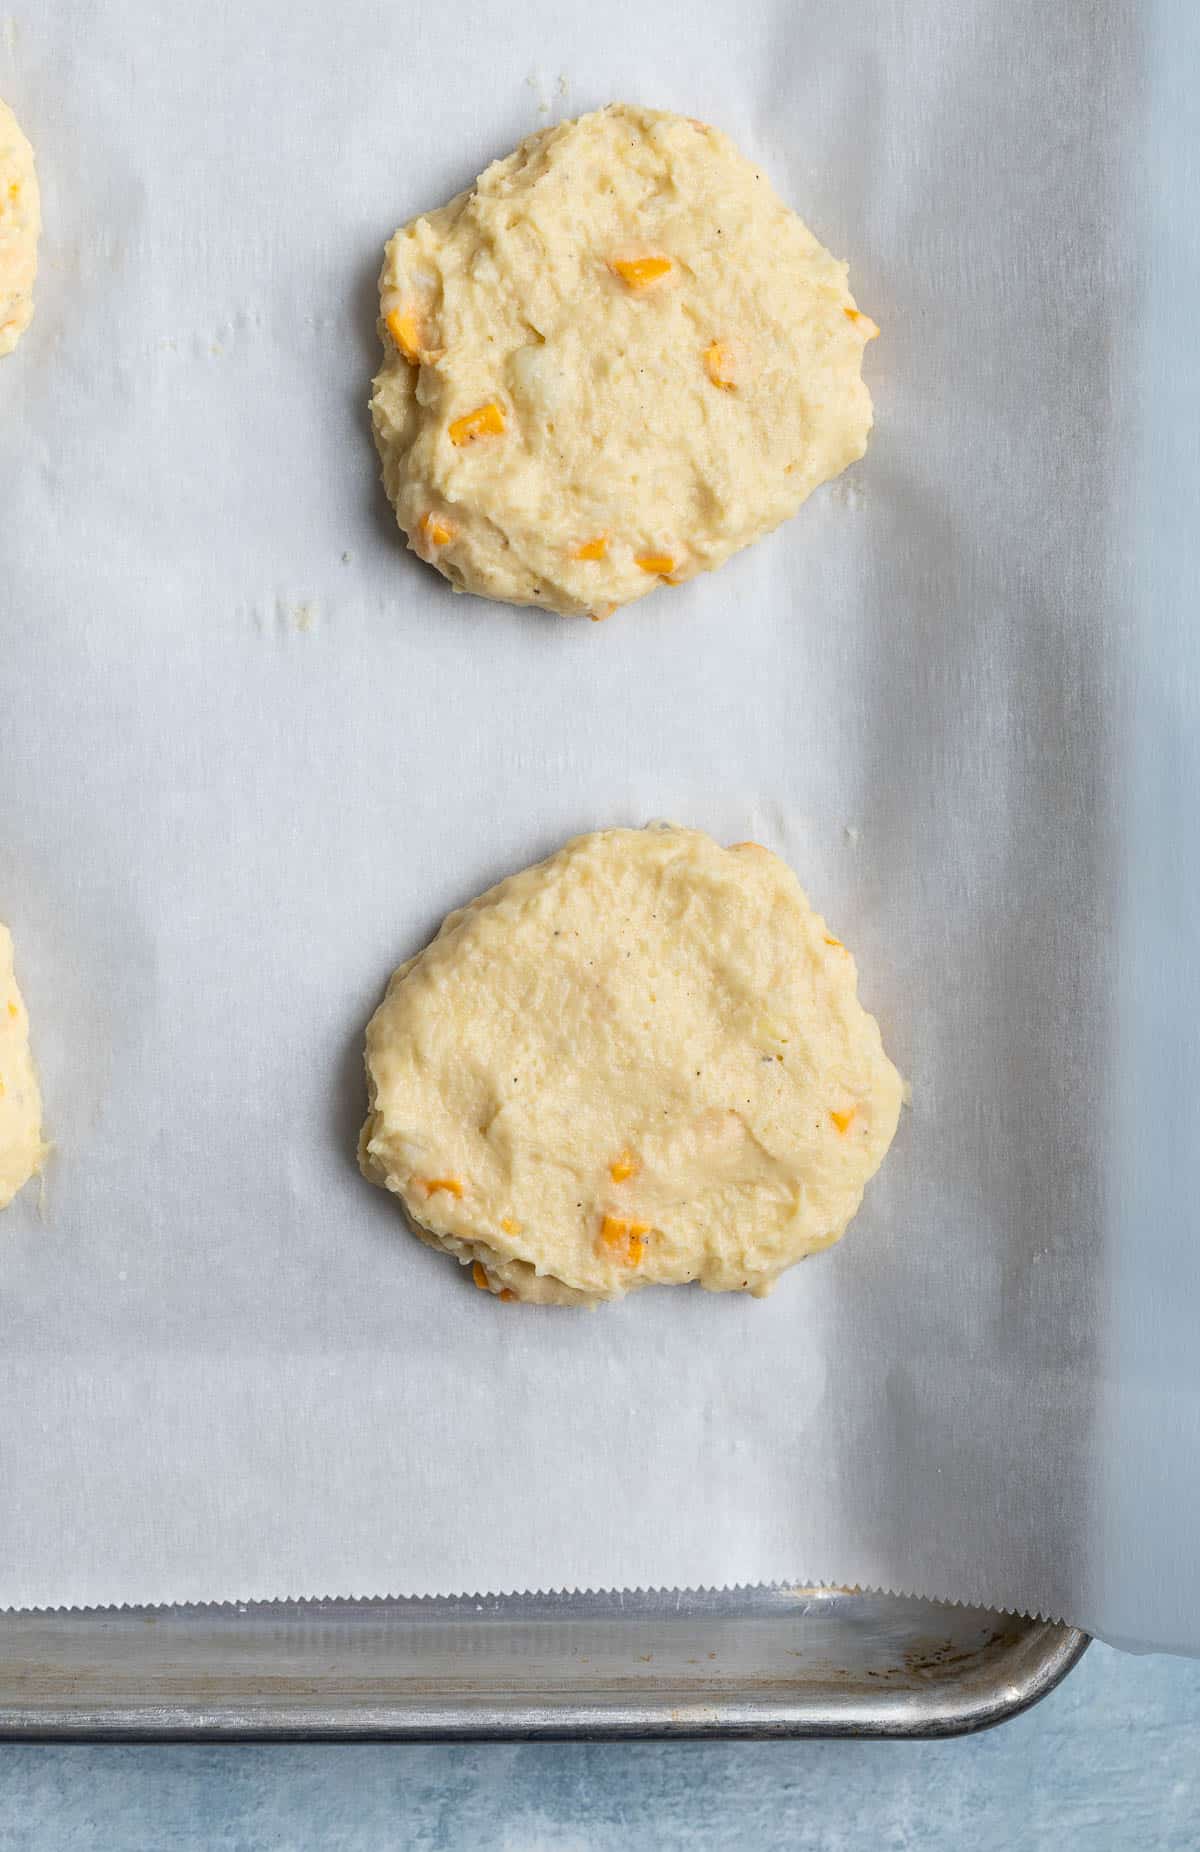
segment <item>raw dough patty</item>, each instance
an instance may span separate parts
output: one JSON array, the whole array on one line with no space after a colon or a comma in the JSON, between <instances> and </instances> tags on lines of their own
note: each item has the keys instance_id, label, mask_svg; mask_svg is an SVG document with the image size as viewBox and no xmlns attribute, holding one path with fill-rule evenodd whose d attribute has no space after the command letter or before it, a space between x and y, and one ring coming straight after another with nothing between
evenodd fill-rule
<instances>
[{"instance_id":1,"label":"raw dough patty","mask_svg":"<svg viewBox=\"0 0 1200 1852\"><path fill-rule=\"evenodd\" d=\"M32 319L33 307L32 294L37 265L37 243L40 230L40 202L32 149L10 108L0 98L0 356L9 354Z\"/></svg>"},{"instance_id":2,"label":"raw dough patty","mask_svg":"<svg viewBox=\"0 0 1200 1852\"><path fill-rule=\"evenodd\" d=\"M8 1205L18 1190L40 1169L47 1151L41 1136L41 1097L29 1047L27 1014L14 975L12 938L6 926L0 924L0 1210Z\"/></svg>"},{"instance_id":3,"label":"raw dough patty","mask_svg":"<svg viewBox=\"0 0 1200 1852\"><path fill-rule=\"evenodd\" d=\"M660 584L710 570L794 513L812 490L863 455L873 415L860 369L864 344L878 330L853 304L846 273L723 134L669 113L616 105L532 136L448 205L400 229L388 245L380 285L384 364L373 386L372 413L387 493L412 547L463 590L570 614L604 615Z\"/></svg>"},{"instance_id":4,"label":"raw dough patty","mask_svg":"<svg viewBox=\"0 0 1200 1852\"><path fill-rule=\"evenodd\" d=\"M617 1298L637 1286L698 1280L705 1288L766 1294L783 1268L839 1239L896 1133L902 1083L883 1051L876 1021L857 1002L855 965L779 858L752 842L725 849L700 831L657 825L587 834L448 917L432 944L396 972L366 1034L369 1112L358 1152L365 1176L397 1193L424 1240L473 1265L476 1284L523 1299L569 1303Z\"/></svg>"}]
</instances>

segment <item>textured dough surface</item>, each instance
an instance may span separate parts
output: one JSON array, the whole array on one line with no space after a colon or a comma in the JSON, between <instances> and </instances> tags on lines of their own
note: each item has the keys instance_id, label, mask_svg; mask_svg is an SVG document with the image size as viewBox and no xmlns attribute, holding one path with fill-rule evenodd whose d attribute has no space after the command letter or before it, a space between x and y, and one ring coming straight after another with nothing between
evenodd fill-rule
<instances>
[{"instance_id":1,"label":"textured dough surface","mask_svg":"<svg viewBox=\"0 0 1200 1852\"><path fill-rule=\"evenodd\" d=\"M41 1168L47 1149L42 1140L40 1092L30 1050L27 1012L15 980L12 938L6 926L0 924L0 1209L7 1207L18 1190Z\"/></svg>"},{"instance_id":2,"label":"textured dough surface","mask_svg":"<svg viewBox=\"0 0 1200 1852\"><path fill-rule=\"evenodd\" d=\"M703 832L657 825L587 834L449 916L431 945L397 970L366 1034L370 1112L359 1143L364 1175L398 1194L422 1238L474 1266L476 1283L523 1299L569 1303L614 1299L641 1285L695 1281L710 1289L766 1293L784 1267L839 1240L893 1139L900 1111L902 1082L883 1050L877 1023L857 1002L855 961L811 908L793 872L755 843L724 849Z\"/></svg>"},{"instance_id":3,"label":"textured dough surface","mask_svg":"<svg viewBox=\"0 0 1200 1852\"><path fill-rule=\"evenodd\" d=\"M411 546L463 590L570 614L604 615L661 584L710 570L796 512L812 490L864 454L873 414L860 369L864 344L877 330L848 294L846 265L834 259L727 138L713 128L668 113L615 105L536 134L481 176L472 190L399 230L387 246L380 284L384 364L374 383L372 415L386 489Z\"/></svg>"},{"instance_id":4,"label":"textured dough surface","mask_svg":"<svg viewBox=\"0 0 1200 1852\"><path fill-rule=\"evenodd\" d=\"M33 290L37 265L37 244L40 231L40 201L32 148L22 132L11 109L0 98L0 357L11 352L33 317Z\"/></svg>"}]
</instances>

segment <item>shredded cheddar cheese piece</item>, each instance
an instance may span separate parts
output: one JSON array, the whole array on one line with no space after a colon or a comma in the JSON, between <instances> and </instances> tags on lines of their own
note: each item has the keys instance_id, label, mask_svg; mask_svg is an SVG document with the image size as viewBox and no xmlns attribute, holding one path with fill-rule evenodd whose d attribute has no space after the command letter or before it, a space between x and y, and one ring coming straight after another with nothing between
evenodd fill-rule
<instances>
[{"instance_id":1,"label":"shredded cheddar cheese piece","mask_svg":"<svg viewBox=\"0 0 1200 1852\"><path fill-rule=\"evenodd\" d=\"M10 1018L16 1019L19 1013L18 1006L15 1001L10 999L7 1004L7 1011Z\"/></svg>"},{"instance_id":2,"label":"shredded cheddar cheese piece","mask_svg":"<svg viewBox=\"0 0 1200 1852\"><path fill-rule=\"evenodd\" d=\"M385 324L394 343L404 358L415 364L419 364L422 357L422 346L420 328L416 317L412 312L395 308L385 316Z\"/></svg>"},{"instance_id":3,"label":"shredded cheddar cheese piece","mask_svg":"<svg viewBox=\"0 0 1200 1852\"><path fill-rule=\"evenodd\" d=\"M648 553L636 556L635 563L640 569L648 574L660 576L666 576L675 570L676 562L672 555Z\"/></svg>"},{"instance_id":4,"label":"shredded cheddar cheese piece","mask_svg":"<svg viewBox=\"0 0 1200 1852\"><path fill-rule=\"evenodd\" d=\"M858 1110L855 1106L845 1110L831 1110L830 1116L840 1134L845 1135L854 1119Z\"/></svg>"},{"instance_id":5,"label":"shredded cheddar cheese piece","mask_svg":"<svg viewBox=\"0 0 1200 1852\"><path fill-rule=\"evenodd\" d=\"M460 1179L450 1177L445 1178L418 1179L420 1186L425 1192L426 1196L430 1197L439 1192L445 1192L460 1200L463 1195L463 1185Z\"/></svg>"},{"instance_id":6,"label":"shredded cheddar cheese piece","mask_svg":"<svg viewBox=\"0 0 1200 1852\"><path fill-rule=\"evenodd\" d=\"M715 386L724 390L735 390L737 383L732 353L727 343L715 339L704 349L704 361L709 380Z\"/></svg>"},{"instance_id":7,"label":"shredded cheddar cheese piece","mask_svg":"<svg viewBox=\"0 0 1200 1852\"><path fill-rule=\"evenodd\" d=\"M455 537L457 531L453 524L444 517L429 510L421 519L418 525L420 536L430 550L447 546Z\"/></svg>"},{"instance_id":8,"label":"shredded cheddar cheese piece","mask_svg":"<svg viewBox=\"0 0 1200 1852\"><path fill-rule=\"evenodd\" d=\"M511 1236L519 1235L522 1231L522 1223L512 1218L506 1217L501 1220L500 1226L502 1230Z\"/></svg>"},{"instance_id":9,"label":"shredded cheddar cheese piece","mask_svg":"<svg viewBox=\"0 0 1200 1852\"><path fill-rule=\"evenodd\" d=\"M844 313L850 321L856 324L863 324L864 339L868 341L877 337L880 332L878 325L870 318L864 315L855 308L846 307Z\"/></svg>"},{"instance_id":10,"label":"shredded cheddar cheese piece","mask_svg":"<svg viewBox=\"0 0 1200 1852\"><path fill-rule=\"evenodd\" d=\"M843 943L837 938L827 934L824 941L827 945L839 949L845 949Z\"/></svg>"},{"instance_id":11,"label":"shredded cheddar cheese piece","mask_svg":"<svg viewBox=\"0 0 1200 1852\"><path fill-rule=\"evenodd\" d=\"M606 557L609 541L608 534L602 534L578 546L571 557L578 561L597 561L602 560Z\"/></svg>"},{"instance_id":12,"label":"shredded cheddar cheese piece","mask_svg":"<svg viewBox=\"0 0 1200 1852\"><path fill-rule=\"evenodd\" d=\"M492 1292L492 1284L483 1264L477 1260L472 1263L471 1275L474 1285L480 1290ZM517 1296L511 1289L506 1287L493 1295L503 1302L513 1302Z\"/></svg>"},{"instance_id":13,"label":"shredded cheddar cheese piece","mask_svg":"<svg viewBox=\"0 0 1200 1852\"><path fill-rule=\"evenodd\" d=\"M610 1175L614 1183L620 1183L637 1174L641 1167L641 1161L626 1148L610 1165Z\"/></svg>"},{"instance_id":14,"label":"shredded cheddar cheese piece","mask_svg":"<svg viewBox=\"0 0 1200 1852\"><path fill-rule=\"evenodd\" d=\"M650 1231L650 1225L605 1214L601 1221L600 1240L602 1246L612 1252L622 1265L633 1267L640 1265L644 1257L646 1236Z\"/></svg>"},{"instance_id":15,"label":"shredded cheddar cheese piece","mask_svg":"<svg viewBox=\"0 0 1200 1852\"><path fill-rule=\"evenodd\" d=\"M668 274L673 267L671 259L659 255L638 258L610 260L610 268L632 292L641 292Z\"/></svg>"},{"instance_id":16,"label":"shredded cheddar cheese piece","mask_svg":"<svg viewBox=\"0 0 1200 1852\"><path fill-rule=\"evenodd\" d=\"M499 402L494 400L486 403L452 421L449 426L450 441L457 447L465 447L481 437L502 435L506 429L505 410Z\"/></svg>"}]
</instances>

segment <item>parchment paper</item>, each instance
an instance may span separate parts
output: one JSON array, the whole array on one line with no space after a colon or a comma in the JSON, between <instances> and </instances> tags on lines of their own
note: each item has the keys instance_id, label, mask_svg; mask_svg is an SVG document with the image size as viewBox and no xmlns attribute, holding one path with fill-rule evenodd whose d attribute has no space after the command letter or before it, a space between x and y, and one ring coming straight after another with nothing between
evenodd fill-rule
<instances>
[{"instance_id":1,"label":"parchment paper","mask_svg":"<svg viewBox=\"0 0 1200 1852\"><path fill-rule=\"evenodd\" d=\"M0 86L38 146L46 222L36 324L0 374L0 910L14 930L57 1157L0 1224L0 1601L12 1605L832 1579L1040 1610L1142 1643L1200 1647L1200 1605L1180 1574L1194 1527L1198 1368L1178 1308L1198 1283L1191 1245L1160 1240L1195 1111L1184 1051L1156 1090L1153 1072L1188 1011L1145 1005L1183 941L1177 912L1189 811L1140 670L1161 651L1137 565L1146 536L1146 205L1156 170L1142 9L1116 0L765 4L659 0L399 7L390 0L218 0L205 5L61 3L22 11L0 36ZM789 1275L768 1302L657 1291L595 1314L500 1307L406 1233L393 1204L356 1175L363 1026L393 965L424 942L447 909L584 828L659 816L777 847L859 957L863 993L914 1093L893 1153L845 1243ZM724 571L595 627L460 599L406 555L379 487L364 407L376 355L374 282L385 238L544 122L622 97L719 121L840 255L884 336L868 353L879 425L866 463ZM1148 899L1173 943L1143 966ZM1165 1118L1181 1135L1138 1184Z\"/></svg>"}]
</instances>

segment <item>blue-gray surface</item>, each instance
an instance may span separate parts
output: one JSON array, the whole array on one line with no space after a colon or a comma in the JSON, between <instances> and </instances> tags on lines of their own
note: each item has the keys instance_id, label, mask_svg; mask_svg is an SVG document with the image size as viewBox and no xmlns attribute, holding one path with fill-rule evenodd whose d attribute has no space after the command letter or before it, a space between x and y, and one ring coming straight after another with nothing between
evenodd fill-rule
<instances>
[{"instance_id":1,"label":"blue-gray surface","mask_svg":"<svg viewBox=\"0 0 1200 1852\"><path fill-rule=\"evenodd\" d=\"M705 1852L733 1846L749 1852L849 1852L861 1846L888 1852L1038 1852L1050 1846L1094 1852L1189 1852L1200 1847L1200 1662L1132 1657L1096 1645L1062 1687L1033 1711L987 1736L941 1744L810 1743L476 1747L307 1746L227 1747L13 1747L0 1749L0 1852L182 1852L361 1852L403 1847L405 1852L593 1852Z\"/></svg>"}]
</instances>

